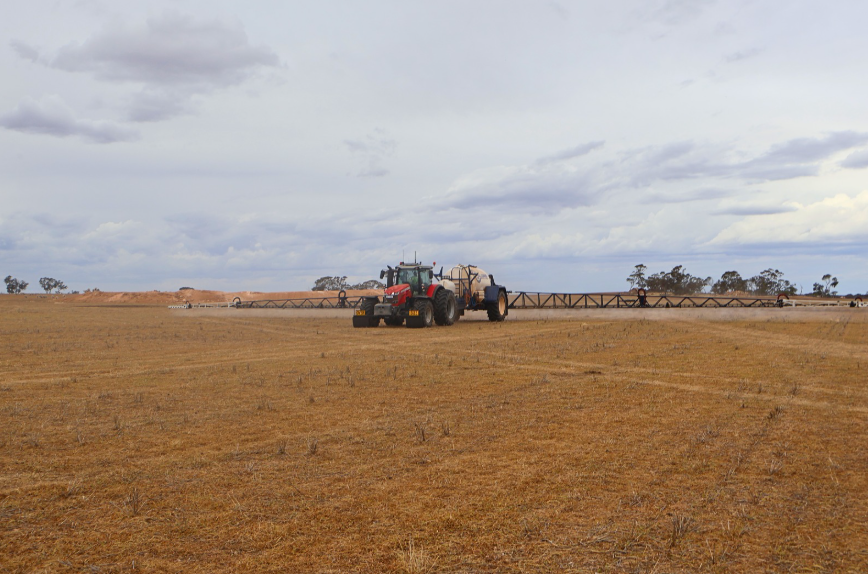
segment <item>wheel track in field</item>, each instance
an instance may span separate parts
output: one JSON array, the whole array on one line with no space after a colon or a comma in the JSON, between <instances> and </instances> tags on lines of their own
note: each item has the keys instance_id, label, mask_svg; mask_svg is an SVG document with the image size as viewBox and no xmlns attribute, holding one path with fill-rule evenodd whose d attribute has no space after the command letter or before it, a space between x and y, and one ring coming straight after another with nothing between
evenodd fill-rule
<instances>
[{"instance_id":1,"label":"wheel track in field","mask_svg":"<svg viewBox=\"0 0 868 574\"><path fill-rule=\"evenodd\" d=\"M32 377L17 377L0 381L3 385L38 384L68 382L73 378L87 380L120 377L140 376L151 373L184 371L249 362L260 362L284 359L297 359L309 354L311 358L322 352L321 341L311 339L306 331L302 333L290 327L284 329L266 328L259 324L249 323L249 319L240 318L224 319L212 319L208 318L204 321L222 324L229 322L252 331L293 336L294 341L280 341L280 345L295 346L291 349L282 348L265 354L261 353L253 355L246 349L230 354L223 349L204 352L193 351L164 355L151 359L138 361L147 365L139 368L116 369L94 372L69 370L39 373ZM435 337L430 334L416 342L424 352L431 353L430 345L440 343L460 343L453 334L447 333ZM342 342L346 342L353 352L381 349L384 342L378 341L361 344L352 336L347 334ZM193 363L168 365L166 363L173 360L179 362L190 356L201 357L206 354L213 359ZM511 332L500 333L495 336L487 335L485 340L489 342L515 337L517 333ZM560 328L553 327L548 329L535 331L536 334L556 331ZM300 341L306 345L300 348L294 345ZM389 331L384 330L382 337L388 337ZM403 333L397 327L392 333ZM257 348L261 348L262 343L256 343ZM406 350L413 351L414 347L407 347ZM329 355L335 351L330 348ZM436 352L445 352L445 348Z\"/></svg>"},{"instance_id":2,"label":"wheel track in field","mask_svg":"<svg viewBox=\"0 0 868 574\"><path fill-rule=\"evenodd\" d=\"M538 361L535 365L519 364L511 364L510 367L530 371L546 373L558 372L563 374L580 375L577 369L587 369L602 370L599 375L617 379L621 382L647 384L692 392L744 398L754 398L768 402L777 401L795 405L854 412L868 414L868 406L847 405L790 396L771 395L764 393L753 393L729 389L718 389L707 386L650 379L643 377L639 381L629 375L641 374L645 375L655 371L659 373L662 369L654 369L635 367L614 367L597 363L566 361ZM680 377L703 378L711 382L739 383L739 380L687 372L667 371L667 375ZM493 352L479 352L486 354L499 355ZM811 387L803 387L806 391Z\"/></svg>"},{"instance_id":3,"label":"wheel track in field","mask_svg":"<svg viewBox=\"0 0 868 574\"><path fill-rule=\"evenodd\" d=\"M851 358L868 361L868 347L858 343L848 343L808 337L801 335L760 332L752 328L714 323L706 323L701 326L707 332L717 335L721 335L741 343L751 343L756 342L781 349L810 352L812 354L820 354L825 353L841 358Z\"/></svg>"}]
</instances>

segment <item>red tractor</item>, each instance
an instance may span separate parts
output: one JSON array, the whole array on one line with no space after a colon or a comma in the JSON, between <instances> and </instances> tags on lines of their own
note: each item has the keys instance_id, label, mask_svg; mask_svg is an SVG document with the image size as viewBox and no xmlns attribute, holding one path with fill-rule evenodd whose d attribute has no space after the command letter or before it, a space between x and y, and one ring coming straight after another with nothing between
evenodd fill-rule
<instances>
[{"instance_id":1,"label":"red tractor","mask_svg":"<svg viewBox=\"0 0 868 574\"><path fill-rule=\"evenodd\" d=\"M399 326L403 324L411 328L431 327L434 323L441 325L452 325L457 317L456 299L454 293L434 281L433 267L415 263L411 264L400 263L397 267L381 271L380 278L387 277L387 282L382 302L375 296L364 297L355 313L353 320L353 327L378 327L381 319L389 326Z\"/></svg>"},{"instance_id":2,"label":"red tractor","mask_svg":"<svg viewBox=\"0 0 868 574\"><path fill-rule=\"evenodd\" d=\"M505 287L495 284L492 276L475 266L459 265L451 269L447 277L442 271L434 275L433 267L417 263L409 264L401 263L396 267L381 271L380 278L386 278L387 282L382 301L376 296L363 297L353 319L353 327L377 327L382 319L389 326L399 326L403 324L411 328L419 328L437 325L452 325L467 310L486 310L490 321L503 321L508 313L508 299ZM440 282L434 282L435 276Z\"/></svg>"}]
</instances>

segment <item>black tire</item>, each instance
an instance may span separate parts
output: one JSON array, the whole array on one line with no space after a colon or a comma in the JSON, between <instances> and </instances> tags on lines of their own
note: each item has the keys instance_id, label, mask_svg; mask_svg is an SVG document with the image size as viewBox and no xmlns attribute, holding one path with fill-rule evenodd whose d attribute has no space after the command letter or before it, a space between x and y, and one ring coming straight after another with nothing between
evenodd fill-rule
<instances>
[{"instance_id":1,"label":"black tire","mask_svg":"<svg viewBox=\"0 0 868 574\"><path fill-rule=\"evenodd\" d=\"M457 316L455 298L452 292L445 288L440 288L435 295L434 300L434 320L437 325L446 326L452 325L455 321Z\"/></svg>"},{"instance_id":2,"label":"black tire","mask_svg":"<svg viewBox=\"0 0 868 574\"><path fill-rule=\"evenodd\" d=\"M388 326L401 326L405 320L401 317L388 317L384 319L384 323Z\"/></svg>"},{"instance_id":3,"label":"black tire","mask_svg":"<svg viewBox=\"0 0 868 574\"><path fill-rule=\"evenodd\" d=\"M365 314L367 318L367 327L375 327L379 326L380 318L374 316L374 308L377 302L377 299L364 299L360 305L360 309L365 310Z\"/></svg>"},{"instance_id":4,"label":"black tire","mask_svg":"<svg viewBox=\"0 0 868 574\"><path fill-rule=\"evenodd\" d=\"M487 311L489 321L498 322L504 321L508 312L508 303L505 291L499 291L497 300L495 303L488 306Z\"/></svg>"},{"instance_id":5,"label":"black tire","mask_svg":"<svg viewBox=\"0 0 868 574\"><path fill-rule=\"evenodd\" d=\"M411 309L418 311L418 316L409 318L406 323L406 326L412 328L422 328L434 326L434 308L430 299L419 299L414 302Z\"/></svg>"}]
</instances>

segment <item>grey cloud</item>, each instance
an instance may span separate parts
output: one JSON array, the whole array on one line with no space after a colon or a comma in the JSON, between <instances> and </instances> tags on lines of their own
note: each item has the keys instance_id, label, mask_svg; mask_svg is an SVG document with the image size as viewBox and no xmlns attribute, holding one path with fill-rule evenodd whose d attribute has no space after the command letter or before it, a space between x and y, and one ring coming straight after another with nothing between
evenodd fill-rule
<instances>
[{"instance_id":1,"label":"grey cloud","mask_svg":"<svg viewBox=\"0 0 868 574\"><path fill-rule=\"evenodd\" d=\"M15 238L10 235L0 232L0 251L15 251L17 246L17 242Z\"/></svg>"},{"instance_id":2,"label":"grey cloud","mask_svg":"<svg viewBox=\"0 0 868 574\"><path fill-rule=\"evenodd\" d=\"M547 3L548 8L551 10L561 18L567 20L570 16L570 12L563 5L555 1L551 1Z\"/></svg>"},{"instance_id":3,"label":"grey cloud","mask_svg":"<svg viewBox=\"0 0 868 574\"><path fill-rule=\"evenodd\" d=\"M361 157L366 166L356 172L356 177L383 177L389 174L389 170L381 165L385 157L391 156L397 147L397 142L388 136L386 129L376 128L362 139L344 140L344 144L350 152Z\"/></svg>"},{"instance_id":4,"label":"grey cloud","mask_svg":"<svg viewBox=\"0 0 868 574\"><path fill-rule=\"evenodd\" d=\"M525 214L553 213L566 208L591 205L597 200L599 188L591 183L591 179L585 172L539 172L522 168L500 176L468 185L457 185L440 201L434 203L435 208L442 210L470 210L479 209L503 211L521 210Z\"/></svg>"},{"instance_id":5,"label":"grey cloud","mask_svg":"<svg viewBox=\"0 0 868 574\"><path fill-rule=\"evenodd\" d=\"M740 205L714 211L711 215L726 215L741 216L764 215L768 215L791 212L796 210L796 207L783 205L779 206Z\"/></svg>"},{"instance_id":6,"label":"grey cloud","mask_svg":"<svg viewBox=\"0 0 868 574\"><path fill-rule=\"evenodd\" d=\"M109 121L77 119L70 108L58 96L48 96L39 101L32 98L24 99L12 112L0 117L0 126L19 132L49 135L59 137L77 136L96 143L113 143L138 139L138 132Z\"/></svg>"},{"instance_id":7,"label":"grey cloud","mask_svg":"<svg viewBox=\"0 0 868 574\"><path fill-rule=\"evenodd\" d=\"M771 181L818 175L820 167L820 163L835 154L868 142L868 134L849 131L831 133L822 138L797 138L772 146L768 152L752 160L733 167L742 177Z\"/></svg>"},{"instance_id":8,"label":"grey cloud","mask_svg":"<svg viewBox=\"0 0 868 574\"><path fill-rule=\"evenodd\" d=\"M614 179L623 179L625 184L634 187L645 187L657 180L676 180L693 179L706 176L720 168L713 165L712 158L716 156L715 150L699 146L691 141L682 141L669 144L633 150L622 155L622 160L616 165L619 172L626 175L613 175Z\"/></svg>"},{"instance_id":9,"label":"grey cloud","mask_svg":"<svg viewBox=\"0 0 868 574\"><path fill-rule=\"evenodd\" d=\"M650 204L655 203L681 203L719 199L733 196L736 192L727 189L711 188L702 188L679 194L672 194L654 193L646 195L643 199L642 203Z\"/></svg>"},{"instance_id":10,"label":"grey cloud","mask_svg":"<svg viewBox=\"0 0 868 574\"><path fill-rule=\"evenodd\" d=\"M507 213L497 218L480 218L472 211L467 211L462 214L451 214L450 218L438 219L437 225L432 225L431 213L438 207L422 201L419 211L388 207L335 218L329 218L306 222L303 234L307 240L313 239L320 245L343 248L347 245L417 245L422 241L439 246L438 251L448 249L456 244L494 240L514 233L523 228L520 220L525 219L523 215L515 216ZM450 238L452 243L443 243L444 236ZM437 256L439 261L444 258L442 254Z\"/></svg>"},{"instance_id":11,"label":"grey cloud","mask_svg":"<svg viewBox=\"0 0 868 574\"><path fill-rule=\"evenodd\" d=\"M367 152L368 146L364 142L355 140L344 140L344 143L351 152Z\"/></svg>"},{"instance_id":12,"label":"grey cloud","mask_svg":"<svg viewBox=\"0 0 868 574\"><path fill-rule=\"evenodd\" d=\"M708 177L745 179L751 181L776 181L817 175L822 161L828 160L834 154L868 142L868 134L849 131L845 132L834 132L822 138L798 138L774 145L766 152L748 161L727 163L718 159L732 153L732 149L716 149L709 146L701 146L689 141L635 150L624 155L622 162L625 170L629 171L632 184L636 186L646 186L657 180L682 180Z\"/></svg>"},{"instance_id":13,"label":"grey cloud","mask_svg":"<svg viewBox=\"0 0 868 574\"><path fill-rule=\"evenodd\" d=\"M735 34L736 30L733 25L727 22L719 22L715 27L713 32L715 36L729 36Z\"/></svg>"},{"instance_id":14,"label":"grey cloud","mask_svg":"<svg viewBox=\"0 0 868 574\"><path fill-rule=\"evenodd\" d=\"M605 161L580 168L557 161L579 156L601 146L602 142L594 142L546 157L524 166L477 172L458 180L443 199L433 203L435 209L446 210L494 209L501 210L521 210L525 213L552 213L571 208L592 205L612 194L623 196L632 194L631 189L651 187L656 182L666 182L670 185L693 180L706 180L708 185L685 191L652 192L636 201L643 204L666 204L714 200L733 196L738 193L724 182L732 179L748 184L758 181L789 179L817 174L823 161L835 154L868 140L868 135L854 132L836 132L817 138L798 138L774 145L766 152L748 161L728 162L720 158L732 157L736 149L700 144L690 140L638 149L622 154L619 161ZM753 207L730 208L732 214L775 213L789 210L789 208ZM849 164L856 165L862 158L858 155Z\"/></svg>"},{"instance_id":15,"label":"grey cloud","mask_svg":"<svg viewBox=\"0 0 868 574\"><path fill-rule=\"evenodd\" d=\"M835 153L865 144L868 140L868 133L862 133L849 131L831 133L824 138L797 138L774 146L764 155L754 161L758 163L802 163L820 161L826 159Z\"/></svg>"},{"instance_id":16,"label":"grey cloud","mask_svg":"<svg viewBox=\"0 0 868 574\"><path fill-rule=\"evenodd\" d=\"M592 151L603 147L605 141L593 141L565 150L556 153L551 155L542 157L535 161L538 164L546 164L561 161L563 161L586 155Z\"/></svg>"},{"instance_id":17,"label":"grey cloud","mask_svg":"<svg viewBox=\"0 0 868 574\"><path fill-rule=\"evenodd\" d=\"M256 68L278 66L278 56L266 46L252 46L240 24L228 25L217 20L199 21L189 16L170 12L148 20L144 26L108 28L78 45L68 45L60 50L51 65L59 69L74 72L90 72L100 79L123 82L138 82L153 86L195 86L209 89L237 84L249 77Z\"/></svg>"},{"instance_id":18,"label":"grey cloud","mask_svg":"<svg viewBox=\"0 0 868 574\"><path fill-rule=\"evenodd\" d=\"M868 167L868 150L860 150L852 153L841 163L842 167L854 169L864 168Z\"/></svg>"},{"instance_id":19,"label":"grey cloud","mask_svg":"<svg viewBox=\"0 0 868 574\"><path fill-rule=\"evenodd\" d=\"M774 165L776 164L765 165L759 162L753 162L737 166L733 166L733 175L759 181L776 181L806 177L816 176L819 172L819 167L816 163L789 165Z\"/></svg>"},{"instance_id":20,"label":"grey cloud","mask_svg":"<svg viewBox=\"0 0 868 574\"><path fill-rule=\"evenodd\" d=\"M181 242L186 246L214 256L223 255L233 251L249 251L261 249L286 248L294 248L308 240L321 241L320 233L325 236L331 231L324 228L307 230L301 235L302 224L296 222L277 214L253 214L243 217L235 216L186 212L164 217L162 221L168 228L173 236L173 242Z\"/></svg>"},{"instance_id":21,"label":"grey cloud","mask_svg":"<svg viewBox=\"0 0 868 574\"><path fill-rule=\"evenodd\" d=\"M351 152L357 152L382 156L387 156L392 154L397 146L397 142L387 136L387 132L383 129L379 128L375 128L372 132L366 135L363 139L349 140L344 140L344 143Z\"/></svg>"},{"instance_id":22,"label":"grey cloud","mask_svg":"<svg viewBox=\"0 0 868 574\"><path fill-rule=\"evenodd\" d=\"M192 112L192 107L190 101L190 96L182 91L173 90L145 89L132 97L127 112L127 119L136 122L152 122L161 121L188 114Z\"/></svg>"},{"instance_id":23,"label":"grey cloud","mask_svg":"<svg viewBox=\"0 0 868 574\"><path fill-rule=\"evenodd\" d=\"M31 216L31 221L37 224L43 229L51 230L54 236L64 238L74 234L81 233L86 229L87 221L85 217L79 216L66 216L61 214L49 213L36 213Z\"/></svg>"},{"instance_id":24,"label":"grey cloud","mask_svg":"<svg viewBox=\"0 0 868 574\"><path fill-rule=\"evenodd\" d=\"M664 0L660 2L653 3L649 2L644 9L647 19L658 21L671 26L678 25L697 18L709 7L714 4L715 0Z\"/></svg>"},{"instance_id":25,"label":"grey cloud","mask_svg":"<svg viewBox=\"0 0 868 574\"><path fill-rule=\"evenodd\" d=\"M274 237L283 234L292 234L294 226L290 224L284 224L277 229L258 220L240 221L235 218L213 215L206 215L195 213L182 213L165 217L163 220L172 236L172 244L183 244L186 249L212 256L222 256L233 250L238 251L255 249L258 243L271 243Z\"/></svg>"},{"instance_id":26,"label":"grey cloud","mask_svg":"<svg viewBox=\"0 0 868 574\"><path fill-rule=\"evenodd\" d=\"M763 51L758 48L753 48L745 51L739 51L726 55L724 59L726 63L735 63L758 56Z\"/></svg>"},{"instance_id":27,"label":"grey cloud","mask_svg":"<svg viewBox=\"0 0 868 574\"><path fill-rule=\"evenodd\" d=\"M432 202L432 208L439 210L469 210L483 208L490 210L506 211L518 208L523 213L554 213L562 209L594 204L605 185L593 182L598 168L578 169L568 161L588 154L604 145L605 141L592 141L536 160L530 164L500 171L480 172L456 183L443 198Z\"/></svg>"},{"instance_id":28,"label":"grey cloud","mask_svg":"<svg viewBox=\"0 0 868 574\"><path fill-rule=\"evenodd\" d=\"M382 177L386 176L390 173L387 169L379 167L372 167L372 168L359 171L357 174L357 177Z\"/></svg>"},{"instance_id":29,"label":"grey cloud","mask_svg":"<svg viewBox=\"0 0 868 574\"><path fill-rule=\"evenodd\" d=\"M653 164L662 164L685 156L691 152L696 148L695 144L691 141L677 142L656 148L652 149L647 156L648 163Z\"/></svg>"},{"instance_id":30,"label":"grey cloud","mask_svg":"<svg viewBox=\"0 0 868 574\"><path fill-rule=\"evenodd\" d=\"M174 12L167 12L138 26L117 26L105 29L81 43L64 46L49 63L52 68L77 73L91 73L98 79L112 82L142 84L142 90L131 98L127 115L129 120L142 122L159 121L186 114L192 110L191 97L240 84L249 79L259 70L279 66L279 58L269 47L251 45L241 23L227 24L217 20L200 20Z\"/></svg>"},{"instance_id":31,"label":"grey cloud","mask_svg":"<svg viewBox=\"0 0 868 574\"><path fill-rule=\"evenodd\" d=\"M11 48L15 51L18 56L24 59L35 63L39 57L39 53L37 49L23 42L16 40L12 40L10 43Z\"/></svg>"}]
</instances>

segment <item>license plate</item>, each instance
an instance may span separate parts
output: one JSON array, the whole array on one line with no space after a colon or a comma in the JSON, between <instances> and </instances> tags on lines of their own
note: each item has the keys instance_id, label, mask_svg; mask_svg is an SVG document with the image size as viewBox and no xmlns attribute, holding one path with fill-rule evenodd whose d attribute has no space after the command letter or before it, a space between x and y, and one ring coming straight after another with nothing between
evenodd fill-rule
<instances>
[{"instance_id":1,"label":"license plate","mask_svg":"<svg viewBox=\"0 0 868 574\"><path fill-rule=\"evenodd\" d=\"M417 310L410 310L408 315L414 317L419 316L419 311Z\"/></svg>"},{"instance_id":2,"label":"license plate","mask_svg":"<svg viewBox=\"0 0 868 574\"><path fill-rule=\"evenodd\" d=\"M366 315L366 311L363 309L359 309L355 311L355 315L358 316L364 316Z\"/></svg>"}]
</instances>

